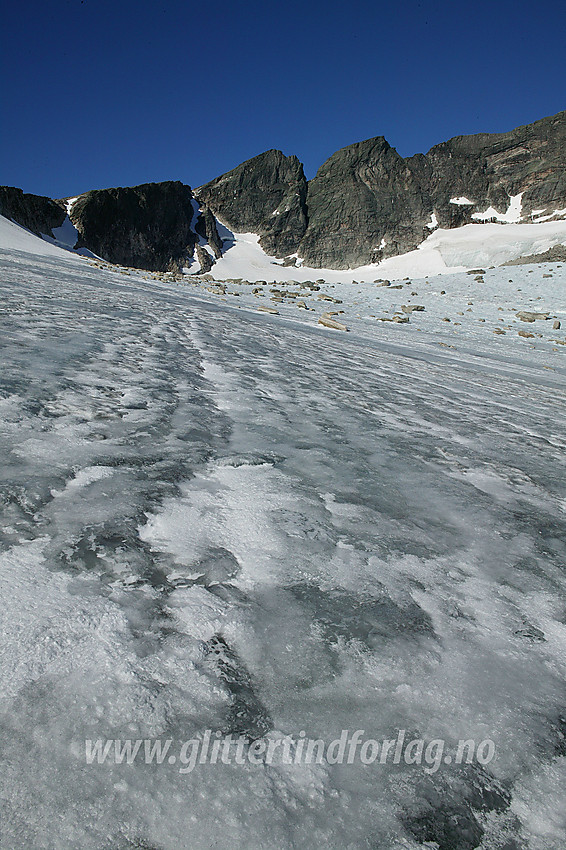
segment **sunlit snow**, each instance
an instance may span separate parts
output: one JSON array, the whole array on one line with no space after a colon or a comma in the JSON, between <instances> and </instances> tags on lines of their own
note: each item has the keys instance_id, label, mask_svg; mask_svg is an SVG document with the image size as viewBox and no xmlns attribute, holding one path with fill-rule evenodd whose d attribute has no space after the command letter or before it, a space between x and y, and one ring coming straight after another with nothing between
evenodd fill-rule
<instances>
[{"instance_id":1,"label":"sunlit snow","mask_svg":"<svg viewBox=\"0 0 566 850\"><path fill-rule=\"evenodd\" d=\"M486 221L495 220L504 223L516 223L520 221L522 216L522 198L524 191L517 195L510 197L508 208L505 213L500 213L492 207L483 212L477 212L472 214L472 219L479 221Z\"/></svg>"},{"instance_id":2,"label":"sunlit snow","mask_svg":"<svg viewBox=\"0 0 566 850\"><path fill-rule=\"evenodd\" d=\"M259 237L252 233L234 233L223 227L219 228L221 237L224 241L224 253L209 272L218 280L240 278L251 281L263 280L280 281L291 279L303 281L321 278L334 283L357 280L373 281L377 278L401 279L407 276L420 276L453 273L477 265L497 265L523 255L544 252L554 245L566 242L566 221L550 221L542 224L484 224L476 223L453 229L436 229L416 250L375 263L346 270L326 269L307 267L301 259L296 267L285 267L280 260L266 254L259 243Z\"/></svg>"}]
</instances>

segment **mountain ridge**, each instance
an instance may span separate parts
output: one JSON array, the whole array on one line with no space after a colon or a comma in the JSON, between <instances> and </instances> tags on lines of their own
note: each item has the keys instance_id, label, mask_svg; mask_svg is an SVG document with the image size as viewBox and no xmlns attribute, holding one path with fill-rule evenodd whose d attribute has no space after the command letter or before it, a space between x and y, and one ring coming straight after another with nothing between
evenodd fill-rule
<instances>
[{"instance_id":1,"label":"mountain ridge","mask_svg":"<svg viewBox=\"0 0 566 850\"><path fill-rule=\"evenodd\" d=\"M416 249L437 227L449 229L480 221L535 222L566 218L566 110L504 133L483 133L455 136L430 148L427 153L403 157L380 135L343 147L329 157L308 182L299 158L276 149L265 151L194 190L177 180L90 191L73 199L55 200L27 194L11 187L0 187L0 212L36 233L51 234L66 209L78 233L77 247L85 247L109 261L154 270L178 269L197 262L201 271L208 271L226 249L219 235L220 224L237 233L256 233L265 253L290 266L301 263L314 268L346 269L374 263Z\"/></svg>"}]
</instances>

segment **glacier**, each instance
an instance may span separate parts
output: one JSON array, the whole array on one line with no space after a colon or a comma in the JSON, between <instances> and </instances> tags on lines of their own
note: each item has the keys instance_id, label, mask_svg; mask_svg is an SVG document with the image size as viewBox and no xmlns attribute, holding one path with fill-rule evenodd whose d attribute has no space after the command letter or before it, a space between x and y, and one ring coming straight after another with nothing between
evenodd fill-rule
<instances>
[{"instance_id":1,"label":"glacier","mask_svg":"<svg viewBox=\"0 0 566 850\"><path fill-rule=\"evenodd\" d=\"M8 234L0 250L1 294L0 450L2 458L0 548L1 764L2 808L0 846L9 850L164 850L324 848L560 850L566 845L566 439L564 351L546 340L513 343L473 333L462 340L435 320L423 333L352 319L350 334L321 329L308 320L255 313L251 298L225 302L201 289L103 269L6 224ZM176 763L86 764L84 740L191 739L209 729L257 740L286 735L331 741L347 728L381 741L404 729L427 740L491 739L497 755L488 766L444 764L433 776L410 764L203 764L184 774ZM553 310L563 310L564 268L552 278ZM521 289L546 283L524 267L511 273ZM510 269L492 271L493 287L508 281Z\"/></svg>"}]
</instances>

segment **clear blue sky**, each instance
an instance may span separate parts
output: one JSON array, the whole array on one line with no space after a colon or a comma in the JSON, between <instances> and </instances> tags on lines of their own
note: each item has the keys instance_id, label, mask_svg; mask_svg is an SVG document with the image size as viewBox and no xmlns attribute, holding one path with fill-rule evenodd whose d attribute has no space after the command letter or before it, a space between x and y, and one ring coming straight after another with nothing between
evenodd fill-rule
<instances>
[{"instance_id":1,"label":"clear blue sky","mask_svg":"<svg viewBox=\"0 0 566 850\"><path fill-rule=\"evenodd\" d=\"M1 84L0 183L19 186L26 191L60 197L95 188L177 178L195 187L268 148L277 148L299 157L309 178L334 150L356 141L382 134L404 156L424 151L454 135L486 131L504 131L566 108L566 8L565 3L525 0L394 2L296 0L251 2L157 0L25 0L3 4L0 40Z\"/></svg>"}]
</instances>

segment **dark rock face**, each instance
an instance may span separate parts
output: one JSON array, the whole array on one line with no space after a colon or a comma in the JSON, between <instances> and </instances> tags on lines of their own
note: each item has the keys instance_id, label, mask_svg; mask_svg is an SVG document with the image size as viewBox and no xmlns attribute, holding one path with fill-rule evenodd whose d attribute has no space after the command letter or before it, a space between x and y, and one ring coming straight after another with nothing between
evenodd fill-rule
<instances>
[{"instance_id":1,"label":"dark rock face","mask_svg":"<svg viewBox=\"0 0 566 850\"><path fill-rule=\"evenodd\" d=\"M283 257L295 251L306 229L307 223L306 203L307 183L301 164L296 156L286 157L281 151L271 150L241 164L236 168L195 190L195 197L210 208L227 227L237 232L254 232L260 234L260 243L268 254Z\"/></svg>"},{"instance_id":2,"label":"dark rock face","mask_svg":"<svg viewBox=\"0 0 566 850\"><path fill-rule=\"evenodd\" d=\"M25 193L20 189L12 187L0 186L0 214L14 221L37 235L44 234L53 236L52 229L62 226L66 216L65 207L49 198Z\"/></svg>"},{"instance_id":3,"label":"dark rock face","mask_svg":"<svg viewBox=\"0 0 566 850\"><path fill-rule=\"evenodd\" d=\"M308 228L297 251L308 266L342 268L354 267L409 250L417 246L423 240L423 230L430 217L430 201L404 160L381 136L370 140L352 145L337 152L322 166L308 186L307 202L309 221Z\"/></svg>"},{"instance_id":4,"label":"dark rock face","mask_svg":"<svg viewBox=\"0 0 566 850\"><path fill-rule=\"evenodd\" d=\"M222 257L222 241L219 236L216 224L216 220L210 209L205 204L197 220L196 227L196 232L205 239L214 252L216 259Z\"/></svg>"},{"instance_id":5,"label":"dark rock face","mask_svg":"<svg viewBox=\"0 0 566 850\"><path fill-rule=\"evenodd\" d=\"M196 238L191 226L194 213L191 202L192 196L190 188L177 180L160 183L150 183L128 188L116 188L90 191L78 198L71 210L71 220L81 235L78 247L86 247L108 261L123 265L154 270L165 270L193 256Z\"/></svg>"},{"instance_id":6,"label":"dark rock face","mask_svg":"<svg viewBox=\"0 0 566 850\"><path fill-rule=\"evenodd\" d=\"M458 226L469 221L473 212L484 212L490 205L503 214L508 207L510 196L523 192L522 211L528 214L534 209L550 208L549 212L566 206L566 111L502 134L481 134L457 137L434 147L425 155L417 155L406 160L417 180L428 189L440 225L446 227ZM450 199L462 195L474 203L465 207L450 204Z\"/></svg>"},{"instance_id":7,"label":"dark rock face","mask_svg":"<svg viewBox=\"0 0 566 850\"><path fill-rule=\"evenodd\" d=\"M177 181L87 192L75 201L70 215L81 236L76 247L86 247L111 262L157 271L184 265L186 257L193 257L199 236L202 242L198 253L202 270L208 271L214 261L202 246L203 239L218 260L223 250L215 216L233 231L258 233L263 250L292 266L299 255L309 267L345 269L378 261L416 248L436 226L452 228L473 222L474 213L484 213L490 206L498 213L506 213L512 196L522 194L522 222L531 221L533 211L552 217L555 211L566 209L566 111L505 133L459 136L405 160L381 136L351 145L331 155L308 184L299 159L276 150L266 151L194 191L202 211L195 220L190 188ZM64 203L0 186L0 213L38 234L47 233L64 222ZM454 198L467 198L470 204L451 203Z\"/></svg>"},{"instance_id":8,"label":"dark rock face","mask_svg":"<svg viewBox=\"0 0 566 850\"><path fill-rule=\"evenodd\" d=\"M451 228L473 222L473 214L492 207L501 214L508 210L510 197L522 193L523 221L529 221L532 210L546 209L547 214L566 207L566 111L507 133L461 136L433 147L429 152L404 159L381 136L340 149L325 162L307 186L301 166L296 157L284 157L279 151L268 151L197 190L195 194L232 230L258 232L261 246L272 255L283 258L296 253L310 266L343 269L381 260L417 247L430 233L433 212L440 227ZM466 197L471 204L453 204L450 199Z\"/></svg>"}]
</instances>

